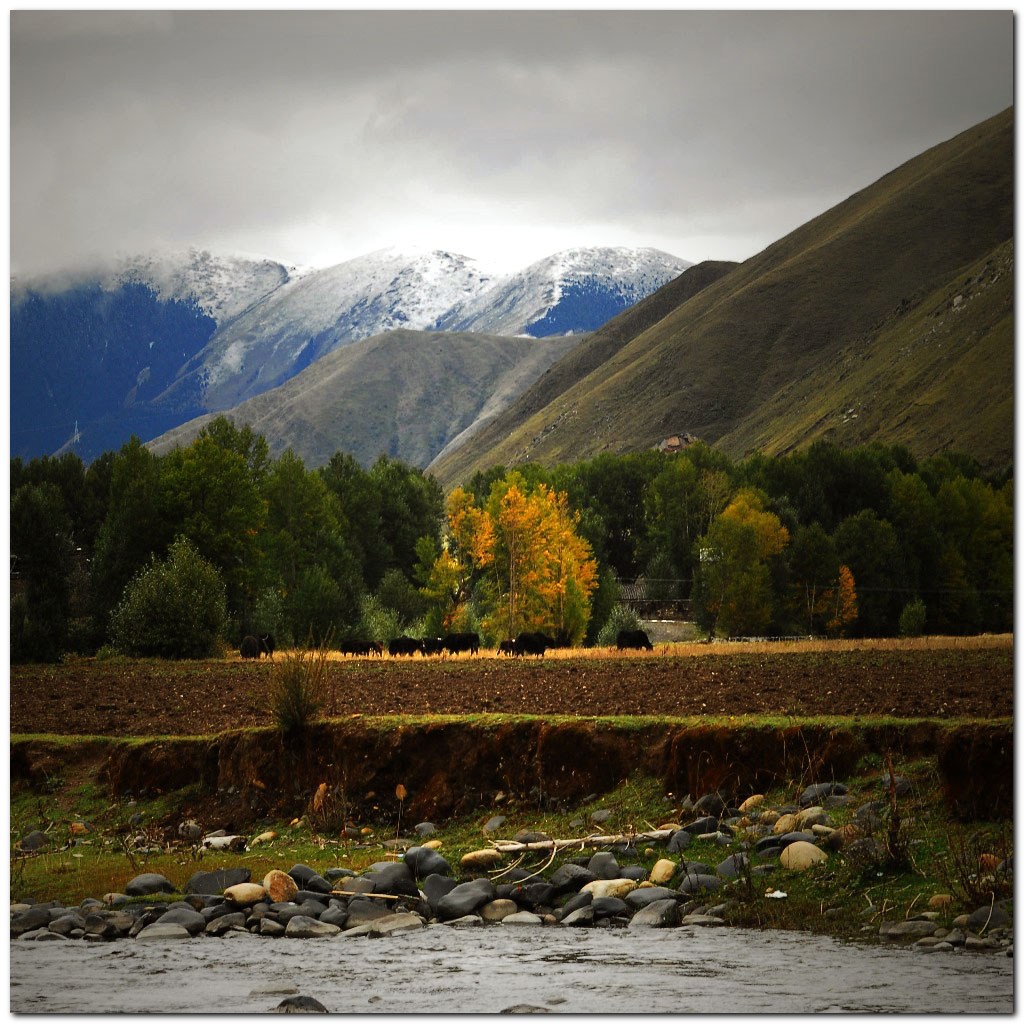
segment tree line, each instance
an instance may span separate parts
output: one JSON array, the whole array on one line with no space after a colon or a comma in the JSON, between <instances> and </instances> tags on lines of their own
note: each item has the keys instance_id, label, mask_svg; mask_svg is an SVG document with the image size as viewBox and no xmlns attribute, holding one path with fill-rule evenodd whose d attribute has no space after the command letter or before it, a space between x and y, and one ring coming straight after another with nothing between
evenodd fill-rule
<instances>
[{"instance_id":1,"label":"tree line","mask_svg":"<svg viewBox=\"0 0 1024 1024\"><path fill-rule=\"evenodd\" d=\"M68 651L89 654L108 648L134 653L197 657L251 634L273 633L282 645L477 630L491 645L524 629L539 629L570 644L595 643L614 618L622 581L644 580L649 601L685 606L706 632L719 635L891 635L926 631L959 634L1012 629L1013 489L1011 472L990 474L969 457L946 454L918 461L903 447L875 445L846 451L823 441L784 457L755 456L738 462L699 442L682 452L611 455L554 467L491 467L446 496L430 475L383 455L368 470L340 451L325 466L309 470L291 450L271 459L265 438L222 417L212 420L191 444L158 457L136 439L86 465L75 455L11 461L11 660L55 660Z\"/></svg>"}]
</instances>

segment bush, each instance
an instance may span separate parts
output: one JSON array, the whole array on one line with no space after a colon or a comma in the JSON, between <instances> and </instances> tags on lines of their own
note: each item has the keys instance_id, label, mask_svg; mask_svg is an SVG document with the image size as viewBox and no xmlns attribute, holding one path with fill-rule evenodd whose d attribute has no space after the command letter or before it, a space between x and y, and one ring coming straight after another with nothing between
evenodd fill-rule
<instances>
[{"instance_id":1,"label":"bush","mask_svg":"<svg viewBox=\"0 0 1024 1024\"><path fill-rule=\"evenodd\" d=\"M179 538L171 545L165 562L154 559L127 585L121 601L111 617L110 638L116 649L125 654L171 658L195 658L211 656L219 650L221 633L226 620L225 584L216 568L204 560L186 539Z\"/></svg>"},{"instance_id":2,"label":"bush","mask_svg":"<svg viewBox=\"0 0 1024 1024\"><path fill-rule=\"evenodd\" d=\"M614 607L610 615L598 634L597 639L598 646L615 646L618 634L622 630L637 630L642 628L638 616L627 606L619 604Z\"/></svg>"},{"instance_id":3,"label":"bush","mask_svg":"<svg viewBox=\"0 0 1024 1024\"><path fill-rule=\"evenodd\" d=\"M916 598L904 607L899 619L899 634L904 637L914 637L922 635L925 630L927 611L924 603L920 598Z\"/></svg>"},{"instance_id":4,"label":"bush","mask_svg":"<svg viewBox=\"0 0 1024 1024\"><path fill-rule=\"evenodd\" d=\"M357 638L377 641L385 644L391 639L398 636L403 632L401 619L397 611L392 608L384 607L376 596L367 593L360 601L361 614Z\"/></svg>"},{"instance_id":5,"label":"bush","mask_svg":"<svg viewBox=\"0 0 1024 1024\"><path fill-rule=\"evenodd\" d=\"M276 723L280 731L289 737L301 734L308 726L317 712L325 705L328 692L327 677L327 645L321 645L307 650L299 649L286 652L274 662L271 685L271 705Z\"/></svg>"}]
</instances>

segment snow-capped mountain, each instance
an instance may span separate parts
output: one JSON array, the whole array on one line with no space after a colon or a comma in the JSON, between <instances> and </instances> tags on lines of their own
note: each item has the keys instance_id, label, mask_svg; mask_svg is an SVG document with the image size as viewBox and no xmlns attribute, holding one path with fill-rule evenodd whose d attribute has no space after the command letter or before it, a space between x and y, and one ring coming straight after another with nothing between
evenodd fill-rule
<instances>
[{"instance_id":1,"label":"snow-capped mountain","mask_svg":"<svg viewBox=\"0 0 1024 1024\"><path fill-rule=\"evenodd\" d=\"M384 249L325 269L305 270L260 257L214 254L198 248L119 260L113 267L88 277L12 282L11 323L11 408L12 454L28 457L60 450L69 444L85 459L123 444L133 432L146 441L198 415L228 409L287 381L333 350L394 329L542 336L574 334L592 330L687 269L689 263L654 249L590 248L561 252L512 275L496 279L469 257L439 250Z\"/></svg>"},{"instance_id":2,"label":"snow-capped mountain","mask_svg":"<svg viewBox=\"0 0 1024 1024\"><path fill-rule=\"evenodd\" d=\"M471 258L445 251L383 249L307 275L278 289L217 333L206 350L193 359L188 371L199 375L209 409L226 408L288 380L317 359L340 346L397 328L428 329L453 305L475 298L492 280Z\"/></svg>"},{"instance_id":3,"label":"snow-capped mountain","mask_svg":"<svg viewBox=\"0 0 1024 1024\"><path fill-rule=\"evenodd\" d=\"M654 248L590 247L566 250L550 256L496 282L490 289L448 311L435 325L436 329L487 332L501 334L526 334L536 337L594 331L614 316L675 278L693 264Z\"/></svg>"}]
</instances>

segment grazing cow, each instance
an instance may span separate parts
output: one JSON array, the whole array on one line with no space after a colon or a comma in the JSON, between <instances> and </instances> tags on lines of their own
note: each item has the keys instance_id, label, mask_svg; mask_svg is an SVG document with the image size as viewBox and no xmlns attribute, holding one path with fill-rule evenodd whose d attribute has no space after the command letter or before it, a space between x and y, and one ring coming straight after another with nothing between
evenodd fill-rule
<instances>
[{"instance_id":1,"label":"grazing cow","mask_svg":"<svg viewBox=\"0 0 1024 1024\"><path fill-rule=\"evenodd\" d=\"M616 645L619 650L630 649L640 649L653 650L652 645L645 631L640 629L634 630L628 630L624 629L619 631L617 636Z\"/></svg>"},{"instance_id":2,"label":"grazing cow","mask_svg":"<svg viewBox=\"0 0 1024 1024\"><path fill-rule=\"evenodd\" d=\"M508 640L501 641L498 648L498 654L511 657L517 655L516 644L516 639L506 639Z\"/></svg>"},{"instance_id":3,"label":"grazing cow","mask_svg":"<svg viewBox=\"0 0 1024 1024\"><path fill-rule=\"evenodd\" d=\"M545 634L538 632L521 632L515 640L515 653L519 655L532 655L543 657L546 650L552 646L552 639Z\"/></svg>"},{"instance_id":4,"label":"grazing cow","mask_svg":"<svg viewBox=\"0 0 1024 1024\"><path fill-rule=\"evenodd\" d=\"M464 651L468 651L473 654L477 654L479 650L479 634L466 632L464 633L448 633L444 639L444 649L453 655Z\"/></svg>"},{"instance_id":5,"label":"grazing cow","mask_svg":"<svg viewBox=\"0 0 1024 1024\"><path fill-rule=\"evenodd\" d=\"M422 640L421 645L421 650L424 656L435 655L440 655L444 650L445 640L441 637L427 637Z\"/></svg>"},{"instance_id":6,"label":"grazing cow","mask_svg":"<svg viewBox=\"0 0 1024 1024\"><path fill-rule=\"evenodd\" d=\"M240 655L242 659L258 659L260 656L260 643L255 636L247 635L242 640L240 646Z\"/></svg>"},{"instance_id":7,"label":"grazing cow","mask_svg":"<svg viewBox=\"0 0 1024 1024\"><path fill-rule=\"evenodd\" d=\"M391 656L411 656L421 649L421 642L414 638L406 636L401 636L396 638L391 639L388 644L388 651Z\"/></svg>"},{"instance_id":8,"label":"grazing cow","mask_svg":"<svg viewBox=\"0 0 1024 1024\"><path fill-rule=\"evenodd\" d=\"M273 658L276 646L274 636L270 633L259 636L260 654L265 654L268 658Z\"/></svg>"},{"instance_id":9,"label":"grazing cow","mask_svg":"<svg viewBox=\"0 0 1024 1024\"><path fill-rule=\"evenodd\" d=\"M382 656L383 646L380 642L369 640L350 640L344 641L339 645L340 652L345 655L362 656Z\"/></svg>"}]
</instances>

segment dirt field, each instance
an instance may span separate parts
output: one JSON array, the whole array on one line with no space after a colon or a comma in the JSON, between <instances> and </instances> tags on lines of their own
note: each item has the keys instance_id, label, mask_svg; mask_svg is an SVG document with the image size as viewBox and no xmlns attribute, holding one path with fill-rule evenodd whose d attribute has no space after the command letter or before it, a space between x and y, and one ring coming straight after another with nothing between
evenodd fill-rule
<instances>
[{"instance_id":1,"label":"dirt field","mask_svg":"<svg viewBox=\"0 0 1024 1024\"><path fill-rule=\"evenodd\" d=\"M874 715L989 718L1013 715L1013 641L1008 636L905 642L660 646L652 653L554 652L544 659L505 660L489 654L427 659L332 659L324 712L330 716L488 712L597 715L688 715L703 714ZM79 659L57 666L14 666L11 670L11 732L22 734L193 735L274 723L269 700L273 668L269 662L244 662L233 659L192 662Z\"/></svg>"}]
</instances>

